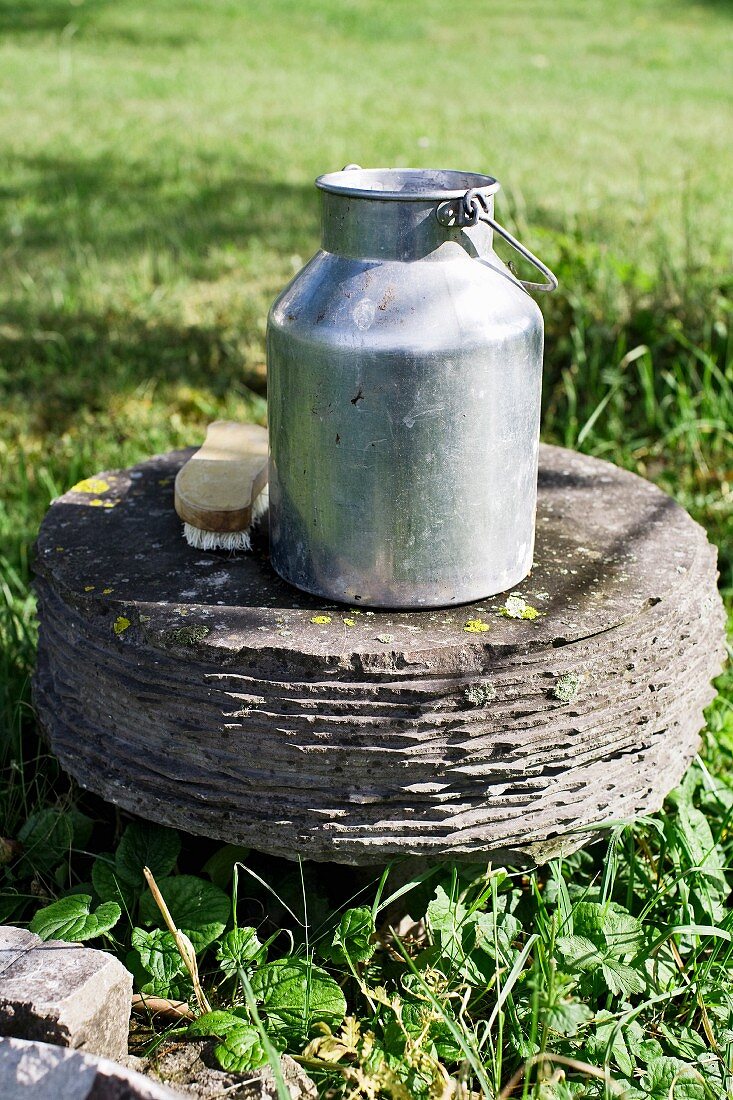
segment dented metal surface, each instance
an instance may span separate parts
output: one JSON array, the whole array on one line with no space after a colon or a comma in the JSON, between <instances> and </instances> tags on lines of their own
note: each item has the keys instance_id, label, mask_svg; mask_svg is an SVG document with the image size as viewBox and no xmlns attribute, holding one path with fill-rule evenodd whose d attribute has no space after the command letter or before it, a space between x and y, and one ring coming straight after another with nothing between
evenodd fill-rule
<instances>
[{"instance_id":1,"label":"dented metal surface","mask_svg":"<svg viewBox=\"0 0 733 1100\"><path fill-rule=\"evenodd\" d=\"M357 605L415 609L465 603L509 589L528 574L533 557L543 337L540 308L492 249L492 231L486 223L444 225L437 215L441 204L469 193L481 197L481 210L490 217L498 184L492 177L456 172L351 169L319 178L323 199L323 246L272 305L268 325L271 553L273 566L283 578L307 592Z\"/></svg>"}]
</instances>

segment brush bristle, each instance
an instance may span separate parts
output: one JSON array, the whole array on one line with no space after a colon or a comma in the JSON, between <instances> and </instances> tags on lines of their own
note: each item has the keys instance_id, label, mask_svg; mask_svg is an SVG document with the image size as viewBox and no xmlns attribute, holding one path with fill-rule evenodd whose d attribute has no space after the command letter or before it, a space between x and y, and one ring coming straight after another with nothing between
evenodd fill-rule
<instances>
[{"instance_id":1,"label":"brush bristle","mask_svg":"<svg viewBox=\"0 0 733 1100\"><path fill-rule=\"evenodd\" d=\"M267 513L269 505L269 493L267 485L262 493L253 502L250 527L242 531L224 532L207 531L184 522L183 535L189 545L194 549L207 551L214 550L223 550L231 552L245 552L251 550L251 543L250 532L263 518Z\"/></svg>"},{"instance_id":2,"label":"brush bristle","mask_svg":"<svg viewBox=\"0 0 733 1100\"><path fill-rule=\"evenodd\" d=\"M269 506L269 487L267 484L263 490L254 501L252 506L251 527L256 526L267 513Z\"/></svg>"}]
</instances>

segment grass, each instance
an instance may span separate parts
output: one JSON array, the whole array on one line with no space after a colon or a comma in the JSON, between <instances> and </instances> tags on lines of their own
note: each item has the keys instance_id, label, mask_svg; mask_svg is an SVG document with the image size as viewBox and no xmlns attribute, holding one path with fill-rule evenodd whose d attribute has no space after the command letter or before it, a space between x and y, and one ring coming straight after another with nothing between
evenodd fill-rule
<instances>
[{"instance_id":1,"label":"grass","mask_svg":"<svg viewBox=\"0 0 733 1100\"><path fill-rule=\"evenodd\" d=\"M144 898L139 851L160 877L168 903L205 881L229 900L207 891L218 931L208 944L191 928L205 987L215 1006L240 1011L224 1056L257 1058L265 1037L305 1059L324 1094L439 1096L457 1080L489 1096L701 1098L730 1095L733 1030L730 898L733 720L729 676L711 710L703 757L660 815L620 830L564 863L529 873L435 867L426 880L399 885L399 867L382 882L225 851L199 839L124 828L111 807L70 787L38 740L28 693L37 630L29 584L30 545L49 500L85 475L200 439L209 418L264 418L263 339L267 304L318 244L315 174L351 162L449 166L491 171L504 182L498 215L558 272L562 290L546 302L545 438L609 458L657 481L703 522L720 549L721 587L733 591L733 383L728 262L733 174L729 87L733 18L726 2L562 0L448 9L436 0L263 2L180 0L0 0L0 243L0 831L0 919L25 921L58 897L73 909L70 917L128 960L139 985L189 995L188 978ZM319 995L279 1013L264 986L285 989L289 973ZM255 927L270 956L248 955L243 928ZM389 929L407 910L413 931ZM284 957L292 970L265 968Z\"/></svg>"}]
</instances>

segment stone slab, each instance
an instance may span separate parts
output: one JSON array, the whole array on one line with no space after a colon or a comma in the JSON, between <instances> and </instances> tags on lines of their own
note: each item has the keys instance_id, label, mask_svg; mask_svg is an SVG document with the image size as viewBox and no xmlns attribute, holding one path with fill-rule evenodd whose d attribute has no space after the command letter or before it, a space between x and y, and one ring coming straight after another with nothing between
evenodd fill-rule
<instances>
[{"instance_id":1,"label":"stone slab","mask_svg":"<svg viewBox=\"0 0 733 1100\"><path fill-rule=\"evenodd\" d=\"M2 925L0 929L0 981L3 974L35 946L41 942L39 937L25 929Z\"/></svg>"},{"instance_id":2,"label":"stone slab","mask_svg":"<svg viewBox=\"0 0 733 1100\"><path fill-rule=\"evenodd\" d=\"M724 656L724 615L717 587L716 553L700 526L655 486L608 463L553 447L541 447L536 565L518 591L540 614L531 621L502 615L508 593L468 606L421 612L364 611L324 604L285 585L268 566L266 534L260 531L253 553L238 556L190 549L172 507L173 479L188 451L157 457L129 470L105 473L75 488L53 504L39 534L36 569L41 631L34 691L40 721L62 763L82 785L147 818L284 856L367 864L402 855L480 860L542 860L575 848L602 822L654 811L680 779L698 747L704 712Z\"/></svg>"},{"instance_id":3,"label":"stone slab","mask_svg":"<svg viewBox=\"0 0 733 1100\"><path fill-rule=\"evenodd\" d=\"M251 554L194 551L182 538L182 526L173 508L173 484L176 472L193 451L187 450L156 457L130 469L99 473L55 501L42 524L36 547L35 571L88 619L112 628L118 615L131 620L125 637L164 651L195 652L204 660L241 664L250 655L272 654L302 667L321 667L357 656L374 667L423 657L437 673L441 658L470 643L463 631L467 620L484 617L491 622L491 633L478 641L494 653L541 648L608 630L644 611L652 600L671 597L691 567L705 535L681 507L652 484L609 463L556 447L542 446L540 452L535 563L530 577L516 588L543 613L528 632L527 623L498 615L505 595L459 607L417 612L370 611L357 616L353 628L343 623L350 611L294 589L279 578L269 566L266 529L255 530ZM313 624L312 617L331 614L331 624Z\"/></svg>"},{"instance_id":4,"label":"stone slab","mask_svg":"<svg viewBox=\"0 0 733 1100\"><path fill-rule=\"evenodd\" d=\"M64 1048L41 1042L12 1038L0 1038L0 1097L4 1100L182 1100L182 1094L156 1081L108 1060L83 1052Z\"/></svg>"},{"instance_id":5,"label":"stone slab","mask_svg":"<svg viewBox=\"0 0 733 1100\"><path fill-rule=\"evenodd\" d=\"M25 930L5 927L0 930L0 1035L34 1040L79 1049L110 1058L126 1056L132 991L132 976L118 960L106 952L58 941L44 941Z\"/></svg>"}]
</instances>

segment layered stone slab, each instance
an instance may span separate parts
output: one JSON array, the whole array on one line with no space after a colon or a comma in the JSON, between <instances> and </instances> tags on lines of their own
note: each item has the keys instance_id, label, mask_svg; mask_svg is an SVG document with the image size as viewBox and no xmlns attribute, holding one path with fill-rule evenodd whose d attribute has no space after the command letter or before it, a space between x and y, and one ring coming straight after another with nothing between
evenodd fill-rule
<instances>
[{"instance_id":1,"label":"layered stone slab","mask_svg":"<svg viewBox=\"0 0 733 1100\"><path fill-rule=\"evenodd\" d=\"M723 611L716 585L716 553L702 530L677 504L650 483L604 462L551 446L541 449L535 566L517 592L540 614L531 621L505 615L509 593L467 606L422 612L374 612L324 603L286 586L269 567L265 534L256 537L253 553L235 557L190 549L172 507L173 478L190 451L159 456L132 469L98 475L53 503L39 534L36 569L41 631L35 695L40 720L59 759L80 783L140 815L206 835L293 857L369 864L397 855L448 856L465 859L544 859L582 844L592 826L654 810L680 779L698 746L704 711L723 660Z\"/></svg>"}]
</instances>

